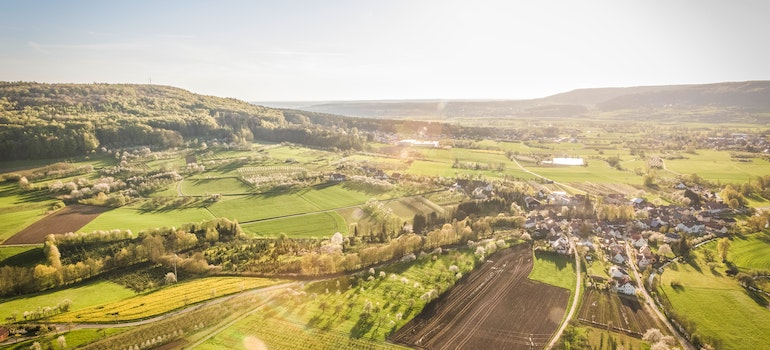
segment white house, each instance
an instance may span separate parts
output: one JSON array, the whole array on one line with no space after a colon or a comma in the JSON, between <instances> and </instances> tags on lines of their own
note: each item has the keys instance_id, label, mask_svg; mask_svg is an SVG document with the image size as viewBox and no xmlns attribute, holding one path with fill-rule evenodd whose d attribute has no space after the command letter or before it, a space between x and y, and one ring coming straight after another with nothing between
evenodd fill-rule
<instances>
[{"instance_id":1,"label":"white house","mask_svg":"<svg viewBox=\"0 0 770 350\"><path fill-rule=\"evenodd\" d=\"M615 290L619 293L625 294L628 295L634 295L636 290L635 286L633 284L630 280L626 279L621 281L617 282L617 287L616 285Z\"/></svg>"},{"instance_id":2,"label":"white house","mask_svg":"<svg viewBox=\"0 0 770 350\"><path fill-rule=\"evenodd\" d=\"M568 254L569 252L570 247L569 242L565 236L564 235L560 235L556 240L550 241L550 243L553 249L557 252L561 254Z\"/></svg>"}]
</instances>

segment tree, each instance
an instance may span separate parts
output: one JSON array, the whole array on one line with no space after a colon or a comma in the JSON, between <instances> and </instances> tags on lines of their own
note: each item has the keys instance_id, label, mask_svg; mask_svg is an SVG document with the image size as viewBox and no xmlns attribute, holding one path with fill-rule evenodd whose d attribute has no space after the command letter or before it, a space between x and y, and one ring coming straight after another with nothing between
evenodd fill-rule
<instances>
[{"instance_id":1,"label":"tree","mask_svg":"<svg viewBox=\"0 0 770 350\"><path fill-rule=\"evenodd\" d=\"M166 284L172 284L177 282L177 277L175 273L173 272L168 272L165 276L164 280Z\"/></svg>"},{"instance_id":2,"label":"tree","mask_svg":"<svg viewBox=\"0 0 770 350\"><path fill-rule=\"evenodd\" d=\"M718 251L719 255L722 259L723 263L727 261L728 251L730 247L730 240L726 237L719 240L717 246Z\"/></svg>"},{"instance_id":3,"label":"tree","mask_svg":"<svg viewBox=\"0 0 770 350\"><path fill-rule=\"evenodd\" d=\"M65 349L67 348L67 344L66 339L64 335L60 335L57 339L57 343L58 343L60 349Z\"/></svg>"},{"instance_id":4,"label":"tree","mask_svg":"<svg viewBox=\"0 0 770 350\"><path fill-rule=\"evenodd\" d=\"M673 253L669 245L664 243L665 244L661 244L658 249L658 254L664 256L668 256L673 254Z\"/></svg>"}]
</instances>

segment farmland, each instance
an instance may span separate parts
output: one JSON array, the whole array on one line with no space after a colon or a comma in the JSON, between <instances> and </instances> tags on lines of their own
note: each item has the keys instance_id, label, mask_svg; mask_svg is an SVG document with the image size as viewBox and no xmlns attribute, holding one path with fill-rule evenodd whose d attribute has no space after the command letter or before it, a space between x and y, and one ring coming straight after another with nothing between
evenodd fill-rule
<instances>
[{"instance_id":1,"label":"farmland","mask_svg":"<svg viewBox=\"0 0 770 350\"><path fill-rule=\"evenodd\" d=\"M75 232L90 222L101 214L109 210L109 208L85 205L70 205L42 219L27 227L9 239L4 242L4 244L23 244L42 243L45 238L48 234L62 234L68 232Z\"/></svg>"},{"instance_id":2,"label":"farmland","mask_svg":"<svg viewBox=\"0 0 770 350\"><path fill-rule=\"evenodd\" d=\"M665 310L700 342L727 349L756 348L770 342L766 296L746 290L726 269L752 274L770 270L767 233L748 234L744 219L760 231L766 218L761 210L770 197L770 163L766 154L767 132L739 124L698 125L692 129L649 121L607 121L562 119L532 120L455 119L462 124L358 119L260 107L152 86L57 86L58 91L114 89L121 101L93 106L86 102L63 111L40 100L25 110L0 110L21 123L37 120L26 133L50 133L0 156L53 159L0 161L0 241L33 245L0 247L1 315L15 327L25 327L45 345L56 343L32 323L134 325L102 339L89 329L67 333L72 347L92 341L91 348L178 348L201 344L199 348L401 348L528 348L545 346L562 323L571 322L564 335L584 334L590 347L649 349L639 336L648 328L665 329L637 299L590 289L578 301L579 312L571 321L565 318L576 291L575 256L558 254L554 242L576 242L579 235L599 246L639 233L648 238L681 231L678 223L710 222L709 233L730 236L729 261L707 260L704 251L716 251L716 242L694 249L694 261L669 264L655 285ZM586 273L608 278L606 253L598 248ZM553 165L554 157L583 158L585 166ZM84 143L65 128L87 126L83 134L101 141ZM405 146L400 140L415 138L434 141L437 147ZM671 226L651 228L651 216L667 219ZM158 94L181 95L182 102L157 101ZM48 153L44 142L72 141ZM176 102L173 115L154 106ZM44 236L72 231L81 233L54 236L43 245ZM711 201L711 212L691 203ZM105 106L117 109L92 115L87 113ZM143 99L123 104L144 88ZM673 257L688 247L671 244ZM631 204L633 197L644 197L648 202ZM69 148L93 145L82 153Z\"/></svg>"},{"instance_id":3,"label":"farmland","mask_svg":"<svg viewBox=\"0 0 770 350\"><path fill-rule=\"evenodd\" d=\"M70 312L94 307L101 304L115 302L136 295L132 291L120 285L110 282L103 281L99 282L91 283L71 287L63 290L51 292L46 292L3 300L0 310L0 316L3 320L10 316L15 312L17 313L17 319L22 319L24 311L34 311L39 308L50 307L54 308L66 300L71 301Z\"/></svg>"},{"instance_id":4,"label":"farmland","mask_svg":"<svg viewBox=\"0 0 770 350\"><path fill-rule=\"evenodd\" d=\"M678 263L670 265L661 276L658 289L662 299L671 304L671 310L683 324L696 326L695 334L722 349L734 349L761 348L770 341L770 324L764 322L770 315L770 310L766 309L767 301L765 297L746 291L735 278L727 276L724 272L725 265L720 263L712 270L703 259L703 252L708 249L716 254L716 242L703 245L696 251L697 257L692 264Z\"/></svg>"},{"instance_id":5,"label":"farmland","mask_svg":"<svg viewBox=\"0 0 770 350\"><path fill-rule=\"evenodd\" d=\"M728 259L734 263L738 267L742 269L757 271L770 271L770 254L766 253L770 244L770 236L766 233L756 233L748 235L733 238L728 255Z\"/></svg>"},{"instance_id":6,"label":"farmland","mask_svg":"<svg viewBox=\"0 0 770 350\"><path fill-rule=\"evenodd\" d=\"M79 322L90 323L128 321L147 318L159 315L181 308L215 298L249 290L273 285L285 282L280 280L272 279L225 277L211 277L202 279L193 280L159 289L148 293L123 298L119 300L78 309L52 317L49 321L58 323Z\"/></svg>"},{"instance_id":7,"label":"farmland","mask_svg":"<svg viewBox=\"0 0 770 350\"><path fill-rule=\"evenodd\" d=\"M528 245L520 245L493 256L477 270L470 274L465 281L434 303L429 305L426 310L389 338L396 343L413 346L433 348L447 348L451 347L528 349L534 344L539 347L545 345L561 321L567 305L569 294L568 290L532 281L527 278L532 268L532 254ZM519 317L526 313L530 317Z\"/></svg>"},{"instance_id":8,"label":"farmland","mask_svg":"<svg viewBox=\"0 0 770 350\"><path fill-rule=\"evenodd\" d=\"M583 299L580 311L577 317L581 321L593 327L600 329L611 330L640 338L646 330L651 328L664 329L657 318L654 317L651 311L634 296L626 296L593 289L588 289Z\"/></svg>"}]
</instances>

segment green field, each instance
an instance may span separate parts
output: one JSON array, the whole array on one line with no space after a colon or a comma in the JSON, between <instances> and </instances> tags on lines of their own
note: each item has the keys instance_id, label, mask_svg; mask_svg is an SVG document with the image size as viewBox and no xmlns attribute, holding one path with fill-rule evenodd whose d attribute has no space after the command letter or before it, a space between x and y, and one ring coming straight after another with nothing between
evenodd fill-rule
<instances>
[{"instance_id":1,"label":"green field","mask_svg":"<svg viewBox=\"0 0 770 350\"><path fill-rule=\"evenodd\" d=\"M344 219L337 212L331 211L279 219L260 221L241 225L244 232L260 237L277 237L280 233L284 233L291 237L305 238L316 237L316 238L329 237L338 231L347 237L348 229Z\"/></svg>"},{"instance_id":2,"label":"green field","mask_svg":"<svg viewBox=\"0 0 770 350\"><path fill-rule=\"evenodd\" d=\"M552 253L536 251L533 269L529 276L530 279L570 290L574 295L576 283L576 274L574 268L574 257L570 255L564 255Z\"/></svg>"},{"instance_id":3,"label":"green field","mask_svg":"<svg viewBox=\"0 0 770 350\"><path fill-rule=\"evenodd\" d=\"M0 319L4 320L15 312L18 312L17 319L23 320L22 315L24 311L33 311L40 307L54 307L67 299L72 302L69 313L102 304L116 301L134 296L134 292L120 285L110 282L101 281L73 287L62 290L31 295L3 301L0 305Z\"/></svg>"},{"instance_id":4,"label":"green field","mask_svg":"<svg viewBox=\"0 0 770 350\"><path fill-rule=\"evenodd\" d=\"M41 244L37 244L35 245L13 246L0 246L0 266L6 265L11 266L33 266L38 263L46 261Z\"/></svg>"},{"instance_id":5,"label":"green field","mask_svg":"<svg viewBox=\"0 0 770 350\"><path fill-rule=\"evenodd\" d=\"M186 178L182 183L182 193L187 196L205 196L213 194L231 195L236 194L243 194L251 192L251 188L238 178L234 177L209 178L201 176L195 176L197 177Z\"/></svg>"},{"instance_id":6,"label":"green field","mask_svg":"<svg viewBox=\"0 0 770 350\"><path fill-rule=\"evenodd\" d=\"M92 232L98 230L120 229L124 230L128 229L137 232L152 228L178 226L189 223L195 223L214 218L214 216L204 208L186 208L170 210L156 211L145 211L132 206L126 206L103 213L79 230L82 232Z\"/></svg>"},{"instance_id":7,"label":"green field","mask_svg":"<svg viewBox=\"0 0 770 350\"><path fill-rule=\"evenodd\" d=\"M209 207L212 213L219 217L225 217L238 220L240 222L247 222L300 214L312 213L351 206L364 204L370 197L364 193L356 191L348 190L339 185L332 186L320 186L293 191L270 193L248 196L225 198Z\"/></svg>"},{"instance_id":8,"label":"green field","mask_svg":"<svg viewBox=\"0 0 770 350\"><path fill-rule=\"evenodd\" d=\"M716 257L716 243L712 242L701 247L695 252L699 257L693 265L677 263L670 265L661 276L658 292L669 300L675 313L684 317L695 324L697 335L716 338L722 343L714 347L720 349L756 349L763 348L770 343L770 323L766 321L770 316L770 310L766 309L767 300L757 295L751 296L734 278L724 275L725 267L722 263L712 272L702 259L703 249L712 249Z\"/></svg>"},{"instance_id":9,"label":"green field","mask_svg":"<svg viewBox=\"0 0 770 350\"><path fill-rule=\"evenodd\" d=\"M756 233L742 237L736 237L731 240L731 244L728 255L728 259L738 267L744 269L764 271L770 271L770 235L766 233Z\"/></svg>"},{"instance_id":10,"label":"green field","mask_svg":"<svg viewBox=\"0 0 770 350\"><path fill-rule=\"evenodd\" d=\"M735 183L740 184L759 176L767 175L770 169L770 162L759 158L752 159L751 162L739 162L731 160L730 153L726 151L702 150L697 150L696 154L684 154L686 159L665 160L666 168L679 173L688 174L696 173L698 176L711 181L725 183Z\"/></svg>"},{"instance_id":11,"label":"green field","mask_svg":"<svg viewBox=\"0 0 770 350\"><path fill-rule=\"evenodd\" d=\"M219 297L257 288L273 285L285 282L277 279L237 277L208 277L184 282L139 295L127 296L111 302L105 302L86 308L82 308L52 317L49 321L62 323L73 322L110 322L142 319L163 314L183 307Z\"/></svg>"}]
</instances>

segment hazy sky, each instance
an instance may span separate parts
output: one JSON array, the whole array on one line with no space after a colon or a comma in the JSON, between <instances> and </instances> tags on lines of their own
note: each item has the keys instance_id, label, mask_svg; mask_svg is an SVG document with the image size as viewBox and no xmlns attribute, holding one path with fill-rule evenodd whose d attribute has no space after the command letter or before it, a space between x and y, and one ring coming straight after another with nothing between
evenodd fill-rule
<instances>
[{"instance_id":1,"label":"hazy sky","mask_svg":"<svg viewBox=\"0 0 770 350\"><path fill-rule=\"evenodd\" d=\"M0 81L148 83L176 86L199 93L257 101L280 100L326 100L425 98L537 98L582 87L630 86L770 79L770 1L651 0L565 1L420 1L416 0L352 1L60 1L0 0Z\"/></svg>"}]
</instances>

